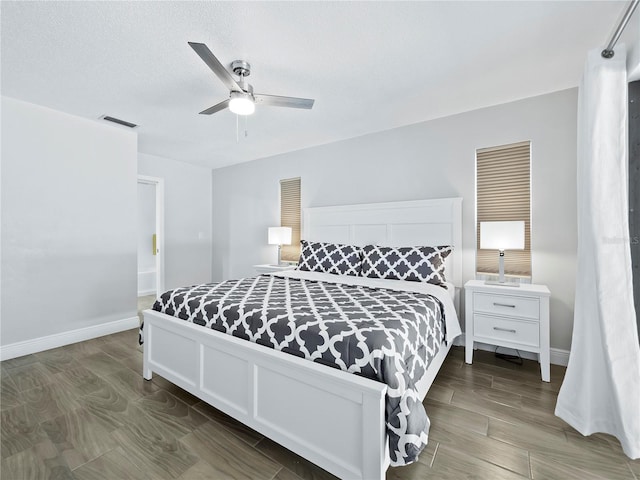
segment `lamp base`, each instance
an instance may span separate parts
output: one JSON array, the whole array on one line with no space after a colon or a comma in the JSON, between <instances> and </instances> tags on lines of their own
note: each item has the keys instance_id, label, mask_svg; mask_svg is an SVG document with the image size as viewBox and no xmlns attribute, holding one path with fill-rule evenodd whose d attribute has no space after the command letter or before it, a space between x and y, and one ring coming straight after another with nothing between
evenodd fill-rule
<instances>
[{"instance_id":1,"label":"lamp base","mask_svg":"<svg viewBox=\"0 0 640 480\"><path fill-rule=\"evenodd\" d=\"M499 273L497 281L487 280L485 281L485 285L494 285L510 287L520 287L519 283L513 283L505 281L504 268L504 250L499 250Z\"/></svg>"},{"instance_id":2,"label":"lamp base","mask_svg":"<svg viewBox=\"0 0 640 480\"><path fill-rule=\"evenodd\" d=\"M488 280L484 281L485 285L493 285L509 287L520 287L520 284L518 283L502 281L495 281Z\"/></svg>"}]
</instances>

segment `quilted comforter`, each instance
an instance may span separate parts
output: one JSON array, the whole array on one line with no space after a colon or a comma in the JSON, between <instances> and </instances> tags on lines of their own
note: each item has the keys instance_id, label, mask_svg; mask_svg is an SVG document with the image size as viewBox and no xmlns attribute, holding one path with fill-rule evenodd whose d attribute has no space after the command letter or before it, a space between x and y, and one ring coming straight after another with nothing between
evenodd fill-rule
<instances>
[{"instance_id":1,"label":"quilted comforter","mask_svg":"<svg viewBox=\"0 0 640 480\"><path fill-rule=\"evenodd\" d=\"M427 444L429 420L415 388L415 382L420 379L444 340L450 340L460 332L447 336L443 305L436 297L425 293L405 291L270 275L174 289L163 293L152 308L157 311L269 347L385 383L388 387L386 397L386 419L391 465L397 466L412 463Z\"/></svg>"}]
</instances>

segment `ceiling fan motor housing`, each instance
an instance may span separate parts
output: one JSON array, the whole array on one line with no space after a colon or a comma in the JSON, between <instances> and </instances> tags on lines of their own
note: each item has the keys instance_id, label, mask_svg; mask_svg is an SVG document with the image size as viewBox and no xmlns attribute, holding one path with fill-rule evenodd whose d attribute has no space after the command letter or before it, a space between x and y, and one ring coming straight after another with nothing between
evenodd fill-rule
<instances>
[{"instance_id":1,"label":"ceiling fan motor housing","mask_svg":"<svg viewBox=\"0 0 640 480\"><path fill-rule=\"evenodd\" d=\"M238 85L242 88L243 92L253 96L253 86L242 79L238 82Z\"/></svg>"}]
</instances>

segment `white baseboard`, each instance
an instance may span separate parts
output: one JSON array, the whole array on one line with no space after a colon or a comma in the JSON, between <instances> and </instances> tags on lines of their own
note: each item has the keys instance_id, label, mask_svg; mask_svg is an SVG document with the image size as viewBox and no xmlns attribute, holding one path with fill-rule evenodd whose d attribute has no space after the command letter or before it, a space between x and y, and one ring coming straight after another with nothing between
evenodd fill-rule
<instances>
[{"instance_id":1,"label":"white baseboard","mask_svg":"<svg viewBox=\"0 0 640 480\"><path fill-rule=\"evenodd\" d=\"M151 295L156 295L156 289L150 289L148 290L138 291L137 296L139 297Z\"/></svg>"},{"instance_id":2,"label":"white baseboard","mask_svg":"<svg viewBox=\"0 0 640 480\"><path fill-rule=\"evenodd\" d=\"M550 363L556 365L567 366L570 352L566 350L554 348L550 348ZM496 348L495 345L486 344L478 342L475 342L475 348L481 350L493 352ZM518 350L523 359L524 358L538 361L538 355L535 353ZM459 346L465 346L464 333L454 340L454 345ZM511 349L504 349L500 347L504 351L508 351Z\"/></svg>"},{"instance_id":3,"label":"white baseboard","mask_svg":"<svg viewBox=\"0 0 640 480\"><path fill-rule=\"evenodd\" d=\"M550 348L550 362L553 364L567 367L568 364L570 351L568 350L558 349L554 348Z\"/></svg>"},{"instance_id":4,"label":"white baseboard","mask_svg":"<svg viewBox=\"0 0 640 480\"><path fill-rule=\"evenodd\" d=\"M0 347L0 359L2 361L59 347L126 330L139 327L139 318L136 316L127 318L51 335L6 345Z\"/></svg>"}]
</instances>

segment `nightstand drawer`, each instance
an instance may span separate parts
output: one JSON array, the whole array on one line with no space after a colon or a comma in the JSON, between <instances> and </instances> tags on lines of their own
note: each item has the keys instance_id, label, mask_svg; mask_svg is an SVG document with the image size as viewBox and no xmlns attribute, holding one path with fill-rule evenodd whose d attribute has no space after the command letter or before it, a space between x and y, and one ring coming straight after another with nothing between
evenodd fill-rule
<instances>
[{"instance_id":1,"label":"nightstand drawer","mask_svg":"<svg viewBox=\"0 0 640 480\"><path fill-rule=\"evenodd\" d=\"M480 312L490 314L505 315L535 319L539 319L539 300L538 298L480 293L474 293L474 312Z\"/></svg>"},{"instance_id":2,"label":"nightstand drawer","mask_svg":"<svg viewBox=\"0 0 640 480\"><path fill-rule=\"evenodd\" d=\"M516 320L480 314L474 314L474 336L486 339L505 340L511 342L529 346L539 347L539 322L534 321Z\"/></svg>"}]
</instances>

